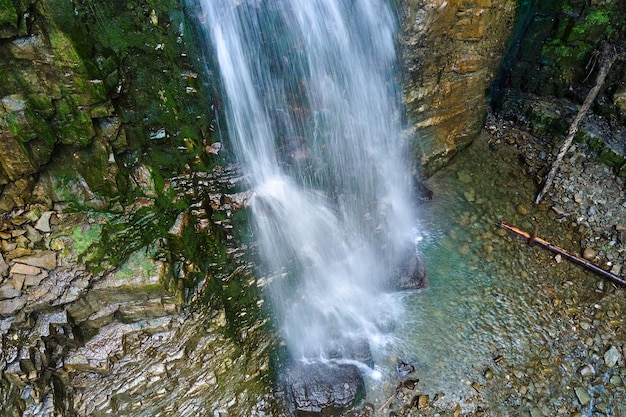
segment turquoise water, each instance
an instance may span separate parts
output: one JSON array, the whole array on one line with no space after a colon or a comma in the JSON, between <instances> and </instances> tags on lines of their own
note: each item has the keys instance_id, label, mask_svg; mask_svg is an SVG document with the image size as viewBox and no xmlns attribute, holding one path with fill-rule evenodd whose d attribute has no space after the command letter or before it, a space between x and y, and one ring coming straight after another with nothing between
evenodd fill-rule
<instances>
[{"instance_id":1,"label":"turquoise water","mask_svg":"<svg viewBox=\"0 0 626 417\"><path fill-rule=\"evenodd\" d=\"M392 343L377 351L379 378L368 378L368 401L380 407L393 393L399 379L394 370L398 358L415 366L416 371L409 377L419 379L417 392L438 399L437 404L448 409L459 403L463 411L471 412L480 404L500 409L501 414L511 412L509 402L526 412L537 402L554 411L557 403L569 410L579 406L571 387L585 383L577 372L586 354L580 350L580 340L597 335L590 329L586 337L577 322L586 310L601 309L603 295L596 290L599 278L565 261L557 262L551 254L538 247L530 248L523 239L510 235L498 226L502 220L530 231L537 222L541 236L566 248L576 248L576 234L569 223L561 222L548 207L531 204L537 186L521 171L515 152L504 150L496 152L487 149L487 136L481 136L474 145L444 170L427 181L434 192L434 199L420 207L421 234L417 243L428 271L428 287L421 291L395 295L406 309L405 320L397 326ZM519 394L534 389L535 385L543 387L539 394Z\"/></svg>"}]
</instances>

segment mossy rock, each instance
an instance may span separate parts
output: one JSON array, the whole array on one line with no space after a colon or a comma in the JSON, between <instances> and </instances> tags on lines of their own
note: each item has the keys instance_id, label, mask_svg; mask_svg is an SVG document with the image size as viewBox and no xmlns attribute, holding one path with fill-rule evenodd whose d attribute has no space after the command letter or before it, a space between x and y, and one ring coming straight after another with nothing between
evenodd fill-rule
<instances>
[{"instance_id":1,"label":"mossy rock","mask_svg":"<svg viewBox=\"0 0 626 417\"><path fill-rule=\"evenodd\" d=\"M0 0L0 38L10 38L16 36L17 34L19 15L12 0Z\"/></svg>"}]
</instances>

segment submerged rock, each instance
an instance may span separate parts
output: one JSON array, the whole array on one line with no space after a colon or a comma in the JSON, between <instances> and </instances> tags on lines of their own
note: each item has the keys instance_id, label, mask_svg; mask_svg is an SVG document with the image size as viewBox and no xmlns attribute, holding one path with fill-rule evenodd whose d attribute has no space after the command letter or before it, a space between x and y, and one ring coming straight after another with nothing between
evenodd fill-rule
<instances>
[{"instance_id":1,"label":"submerged rock","mask_svg":"<svg viewBox=\"0 0 626 417\"><path fill-rule=\"evenodd\" d=\"M418 253L414 252L404 256L392 273L390 281L390 285L393 290L411 290L423 288L426 286L426 272L424 264Z\"/></svg>"},{"instance_id":2,"label":"submerged rock","mask_svg":"<svg viewBox=\"0 0 626 417\"><path fill-rule=\"evenodd\" d=\"M324 352L328 358L335 360L339 360L339 359L356 361L364 364L370 367L374 367L374 362L368 340L364 338L337 337L329 341L324 347Z\"/></svg>"},{"instance_id":3,"label":"submerged rock","mask_svg":"<svg viewBox=\"0 0 626 417\"><path fill-rule=\"evenodd\" d=\"M355 365L324 363L311 363L307 364L299 362L291 365L286 374L286 389L292 412L318 413L338 411L351 405L364 389L364 383L361 375Z\"/></svg>"}]
</instances>

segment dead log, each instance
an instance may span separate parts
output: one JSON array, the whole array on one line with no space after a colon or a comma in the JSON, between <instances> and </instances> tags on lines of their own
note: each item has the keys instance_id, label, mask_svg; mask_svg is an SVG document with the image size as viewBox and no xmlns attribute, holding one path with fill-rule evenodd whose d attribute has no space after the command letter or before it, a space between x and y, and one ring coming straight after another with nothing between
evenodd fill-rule
<instances>
[{"instance_id":1,"label":"dead log","mask_svg":"<svg viewBox=\"0 0 626 417\"><path fill-rule=\"evenodd\" d=\"M600 65L594 86L590 90L576 116L570 126L568 134L559 151L557 157L553 163L547 176L543 187L535 199L535 204L539 203L551 185L561 162L570 147L576 133L577 133L581 120L583 119L604 83L610 68L617 58L617 54L614 47L605 42L602 46L600 53Z\"/></svg>"},{"instance_id":2,"label":"dead log","mask_svg":"<svg viewBox=\"0 0 626 417\"><path fill-rule=\"evenodd\" d=\"M529 246L537 245L554 253L556 253L573 262L578 264L591 271L621 285L626 285L626 279L603 269L596 265L584 259L541 238L536 236L536 231L532 234L503 222L499 226L523 238L527 239Z\"/></svg>"}]
</instances>

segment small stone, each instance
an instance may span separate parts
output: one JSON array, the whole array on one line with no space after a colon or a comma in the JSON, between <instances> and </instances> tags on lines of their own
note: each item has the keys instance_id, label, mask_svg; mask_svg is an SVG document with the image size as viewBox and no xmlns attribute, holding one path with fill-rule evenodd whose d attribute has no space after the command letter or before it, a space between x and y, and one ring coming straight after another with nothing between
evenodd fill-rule
<instances>
[{"instance_id":1,"label":"small stone","mask_svg":"<svg viewBox=\"0 0 626 417\"><path fill-rule=\"evenodd\" d=\"M494 375L492 370L490 369L486 369L484 373L484 376L486 380L488 380L492 379Z\"/></svg>"},{"instance_id":2,"label":"small stone","mask_svg":"<svg viewBox=\"0 0 626 417\"><path fill-rule=\"evenodd\" d=\"M39 285L41 281L47 277L48 277L48 273L46 271L42 271L40 274L36 275L29 275L25 276L24 285L27 287Z\"/></svg>"},{"instance_id":3,"label":"small stone","mask_svg":"<svg viewBox=\"0 0 626 417\"><path fill-rule=\"evenodd\" d=\"M222 148L222 146L221 142L216 142L212 144L205 147L205 152L208 154L214 155L218 155Z\"/></svg>"},{"instance_id":4,"label":"small stone","mask_svg":"<svg viewBox=\"0 0 626 417\"><path fill-rule=\"evenodd\" d=\"M5 262L4 258L1 253L0 256L0 277L5 277L7 276L9 271L9 267L7 263Z\"/></svg>"},{"instance_id":5,"label":"small stone","mask_svg":"<svg viewBox=\"0 0 626 417\"><path fill-rule=\"evenodd\" d=\"M583 198L582 194L578 193L574 195L574 201L579 204L582 203L583 199Z\"/></svg>"},{"instance_id":6,"label":"small stone","mask_svg":"<svg viewBox=\"0 0 626 417\"><path fill-rule=\"evenodd\" d=\"M10 299L18 297L21 295L21 291L16 289L15 289L13 285L9 283L5 283L4 285L0 286L0 299Z\"/></svg>"},{"instance_id":7,"label":"small stone","mask_svg":"<svg viewBox=\"0 0 626 417\"><path fill-rule=\"evenodd\" d=\"M11 298L13 299L0 300L0 316L5 316L10 315L14 313L25 306L26 300L22 298Z\"/></svg>"},{"instance_id":8,"label":"small stone","mask_svg":"<svg viewBox=\"0 0 626 417\"><path fill-rule=\"evenodd\" d=\"M595 374L595 370L592 365L588 364L579 369L578 371L580 375L584 377L591 376Z\"/></svg>"},{"instance_id":9,"label":"small stone","mask_svg":"<svg viewBox=\"0 0 626 417\"><path fill-rule=\"evenodd\" d=\"M583 252L583 258L587 260L592 260L596 258L597 252L591 248L587 247L589 248L585 248Z\"/></svg>"},{"instance_id":10,"label":"small stone","mask_svg":"<svg viewBox=\"0 0 626 417\"><path fill-rule=\"evenodd\" d=\"M24 264L22 263L16 263L11 267L10 274L37 275L41 273L41 269L38 267L33 266Z\"/></svg>"},{"instance_id":11,"label":"small stone","mask_svg":"<svg viewBox=\"0 0 626 417\"><path fill-rule=\"evenodd\" d=\"M619 351L616 346L611 346L606 352L604 355L604 360L607 367L615 367L619 361L621 357L621 355Z\"/></svg>"},{"instance_id":12,"label":"small stone","mask_svg":"<svg viewBox=\"0 0 626 417\"><path fill-rule=\"evenodd\" d=\"M43 238L41 234L32 226L28 224L24 226L27 232L27 237L31 243L35 244L36 243L40 242Z\"/></svg>"},{"instance_id":13,"label":"small stone","mask_svg":"<svg viewBox=\"0 0 626 417\"><path fill-rule=\"evenodd\" d=\"M591 399L591 398L586 388L580 387L575 387L574 390L577 397L581 405L585 406L589 404Z\"/></svg>"},{"instance_id":14,"label":"small stone","mask_svg":"<svg viewBox=\"0 0 626 417\"><path fill-rule=\"evenodd\" d=\"M465 171L458 171L457 174L458 178L462 183L467 184L471 183L472 181L471 177L469 173Z\"/></svg>"},{"instance_id":15,"label":"small stone","mask_svg":"<svg viewBox=\"0 0 626 417\"><path fill-rule=\"evenodd\" d=\"M22 290L24 284L25 278L25 276L20 274L15 274L10 281L13 287L17 290Z\"/></svg>"},{"instance_id":16,"label":"small stone","mask_svg":"<svg viewBox=\"0 0 626 417\"><path fill-rule=\"evenodd\" d=\"M520 204L516 207L516 209L517 213L521 215L526 215L528 214L528 210L524 205Z\"/></svg>"},{"instance_id":17,"label":"small stone","mask_svg":"<svg viewBox=\"0 0 626 417\"><path fill-rule=\"evenodd\" d=\"M38 219L34 227L38 230L42 232L46 233L51 231L50 222L51 217L54 212L52 211L47 211L43 213L42 213L41 217Z\"/></svg>"}]
</instances>

